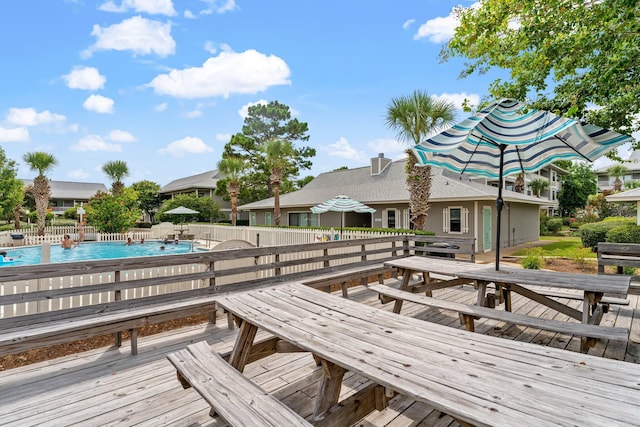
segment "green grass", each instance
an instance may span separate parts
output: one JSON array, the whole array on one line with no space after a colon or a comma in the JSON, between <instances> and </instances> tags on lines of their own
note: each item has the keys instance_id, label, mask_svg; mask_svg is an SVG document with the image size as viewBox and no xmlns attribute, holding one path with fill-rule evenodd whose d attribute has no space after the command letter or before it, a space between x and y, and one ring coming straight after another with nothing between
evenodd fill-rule
<instances>
[{"instance_id":1,"label":"green grass","mask_svg":"<svg viewBox=\"0 0 640 427\"><path fill-rule=\"evenodd\" d=\"M542 249L542 256L550 256L571 258L574 254L576 249L582 248L581 238L577 237L551 236L541 236L541 241L548 241L549 243L539 247ZM516 251L513 255L518 256L528 256L527 249ZM587 255L588 258L596 258L597 254L592 252Z\"/></svg>"}]
</instances>

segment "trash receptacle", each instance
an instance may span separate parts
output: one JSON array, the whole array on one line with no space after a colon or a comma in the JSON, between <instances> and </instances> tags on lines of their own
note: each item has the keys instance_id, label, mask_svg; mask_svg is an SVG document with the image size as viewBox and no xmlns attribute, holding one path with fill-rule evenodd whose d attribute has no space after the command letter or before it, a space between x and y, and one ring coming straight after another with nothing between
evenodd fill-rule
<instances>
[{"instance_id":1,"label":"trash receptacle","mask_svg":"<svg viewBox=\"0 0 640 427\"><path fill-rule=\"evenodd\" d=\"M20 233L12 233L11 235L10 233L12 240L12 246L24 246L25 243L24 234Z\"/></svg>"},{"instance_id":2,"label":"trash receptacle","mask_svg":"<svg viewBox=\"0 0 640 427\"><path fill-rule=\"evenodd\" d=\"M459 246L455 245L445 242L435 242L426 246L427 251L430 248L457 249L459 249ZM425 256L431 256L449 258L455 259L455 253L444 252L436 251L430 252L432 251L425 252Z\"/></svg>"}]
</instances>

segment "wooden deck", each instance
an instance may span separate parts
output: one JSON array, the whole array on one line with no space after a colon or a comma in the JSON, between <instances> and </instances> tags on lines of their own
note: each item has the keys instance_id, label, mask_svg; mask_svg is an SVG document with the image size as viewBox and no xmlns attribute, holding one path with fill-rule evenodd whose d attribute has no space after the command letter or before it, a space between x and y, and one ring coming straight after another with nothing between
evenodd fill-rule
<instances>
[{"instance_id":1,"label":"wooden deck","mask_svg":"<svg viewBox=\"0 0 640 427\"><path fill-rule=\"evenodd\" d=\"M100 349L6 371L0 372L0 426L57 425L139 425L158 426L223 425L220 421L209 417L209 405L192 389L184 390L176 378L176 371L166 358L166 354L182 348L191 343L206 339L218 351L223 352L232 349L236 332L227 330L225 321L219 321L217 325L202 325L147 337L139 342L140 352L136 357L129 354L128 342L119 349ZM245 374L264 389L269 391L304 417L311 415L320 372L308 353L275 354L247 366ZM631 294L629 306L614 306L603 316L602 325L630 327L631 332L630 342L599 341L589 354L640 364L640 297ZM372 413L356 425L366 426L458 426L450 417L398 395L384 411ZM476 322L476 332L579 352L581 338L504 324L496 321L481 319ZM463 329L456 313L405 303L401 313ZM563 320L565 316L516 295L513 299L514 312ZM456 287L434 291L434 296L470 304L475 303L476 293L471 287ZM381 307L376 294L361 287L349 289L351 299L391 311L393 303ZM343 390L346 396L368 384L358 375L347 373ZM579 306L581 301L562 301Z\"/></svg>"}]
</instances>

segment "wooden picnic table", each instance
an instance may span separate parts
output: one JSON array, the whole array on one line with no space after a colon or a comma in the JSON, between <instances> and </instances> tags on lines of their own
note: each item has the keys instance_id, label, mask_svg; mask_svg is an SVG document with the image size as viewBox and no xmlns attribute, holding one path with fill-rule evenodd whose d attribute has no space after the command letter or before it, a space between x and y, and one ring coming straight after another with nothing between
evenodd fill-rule
<instances>
[{"instance_id":1,"label":"wooden picnic table","mask_svg":"<svg viewBox=\"0 0 640 427\"><path fill-rule=\"evenodd\" d=\"M426 403L464 423L483 426L508 425L582 425L636 425L640 416L640 365L474 333L395 314L319 291L297 283L288 283L223 297L217 302L243 321L229 363L242 372L251 352L254 338L258 329L266 330L282 341L276 346L284 351L310 351L324 367L319 393L315 403L313 424L318 425L350 425L374 409L382 409L395 392ZM371 385L339 403L340 389L345 371L356 372L371 380Z\"/></svg>"},{"instance_id":2,"label":"wooden picnic table","mask_svg":"<svg viewBox=\"0 0 640 427\"><path fill-rule=\"evenodd\" d=\"M608 305L601 303L604 294L626 297L628 293L631 277L618 275L597 275L523 269L503 267L498 271L485 265L413 256L386 262L385 265L406 269L403 278L402 289L408 290L411 275L415 273L433 273L444 274L455 277L456 281L444 282L443 287L462 282L476 282L478 290L477 305L481 306L485 305L487 284L494 283L498 289L503 291L506 311L511 311L511 291L517 293L586 324L599 325L603 315L608 309ZM534 288L551 287L569 290L576 290L582 292L583 306L581 311L534 290ZM588 343L588 337L583 337L581 347L584 352Z\"/></svg>"}]
</instances>

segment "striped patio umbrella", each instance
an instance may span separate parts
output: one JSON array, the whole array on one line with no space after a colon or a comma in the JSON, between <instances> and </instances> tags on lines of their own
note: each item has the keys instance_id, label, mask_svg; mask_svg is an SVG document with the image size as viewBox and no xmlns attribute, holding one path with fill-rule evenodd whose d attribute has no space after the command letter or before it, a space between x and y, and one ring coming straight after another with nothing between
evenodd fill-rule
<instances>
[{"instance_id":1,"label":"striped patio umbrella","mask_svg":"<svg viewBox=\"0 0 640 427\"><path fill-rule=\"evenodd\" d=\"M502 194L503 178L508 175L534 172L555 161L565 159L578 159L592 161L622 144L631 141L631 137L590 124L582 124L575 120L556 115L548 111L534 109L526 111L523 103L510 99L504 99L490 105L467 119L417 145L412 149L420 164L446 168L460 174L478 175L499 180L498 197L496 203L498 214L496 252L496 270L499 270L500 230L501 211L503 204Z\"/></svg>"},{"instance_id":2,"label":"striped patio umbrella","mask_svg":"<svg viewBox=\"0 0 640 427\"><path fill-rule=\"evenodd\" d=\"M345 212L368 213L374 213L376 210L356 200L352 199L345 195L339 195L334 198L330 199L310 208L312 212L318 214L332 211L337 212L341 212L341 218L340 233L342 237L344 211Z\"/></svg>"}]
</instances>

